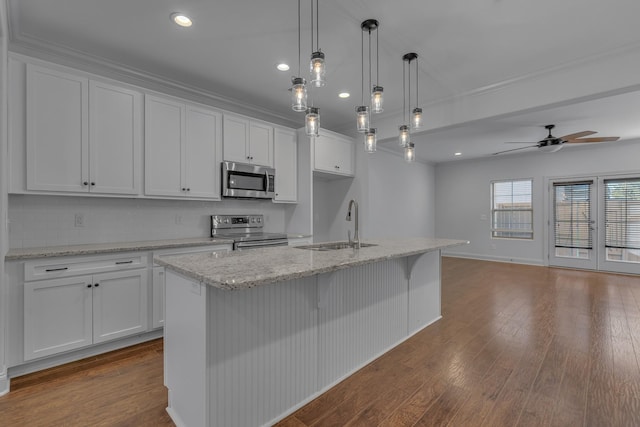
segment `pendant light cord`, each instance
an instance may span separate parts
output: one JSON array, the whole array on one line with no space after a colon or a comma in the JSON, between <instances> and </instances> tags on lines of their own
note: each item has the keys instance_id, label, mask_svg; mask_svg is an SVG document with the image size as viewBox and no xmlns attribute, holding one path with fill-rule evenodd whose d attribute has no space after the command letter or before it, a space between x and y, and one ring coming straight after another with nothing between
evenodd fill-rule
<instances>
[{"instance_id":1,"label":"pendant light cord","mask_svg":"<svg viewBox=\"0 0 640 427\"><path fill-rule=\"evenodd\" d=\"M415 104L417 109L419 104L418 99L419 90L418 89L419 80L418 75L418 58L417 56L415 60L416 62L416 104Z\"/></svg>"},{"instance_id":2,"label":"pendant light cord","mask_svg":"<svg viewBox=\"0 0 640 427\"><path fill-rule=\"evenodd\" d=\"M314 17L314 13L313 0L311 0L311 50L312 54L315 50L314 49L314 22L315 24Z\"/></svg>"},{"instance_id":3,"label":"pendant light cord","mask_svg":"<svg viewBox=\"0 0 640 427\"><path fill-rule=\"evenodd\" d=\"M407 111L410 110L411 98L411 69L410 64L411 60L409 60L408 73L408 91L407 91L409 95L408 97L409 99L407 106Z\"/></svg>"},{"instance_id":4,"label":"pendant light cord","mask_svg":"<svg viewBox=\"0 0 640 427\"><path fill-rule=\"evenodd\" d=\"M371 68L372 70L371 63L371 30L369 29L368 45L369 67L369 88L372 88L371 81L372 83L372 79L371 77L372 73Z\"/></svg>"},{"instance_id":5,"label":"pendant light cord","mask_svg":"<svg viewBox=\"0 0 640 427\"><path fill-rule=\"evenodd\" d=\"M317 51L320 51L319 34L319 2L320 1L316 0L316 43Z\"/></svg>"},{"instance_id":6,"label":"pendant light cord","mask_svg":"<svg viewBox=\"0 0 640 427\"><path fill-rule=\"evenodd\" d=\"M364 31L361 31L361 105L364 105L364 35L363 37Z\"/></svg>"},{"instance_id":7,"label":"pendant light cord","mask_svg":"<svg viewBox=\"0 0 640 427\"><path fill-rule=\"evenodd\" d=\"M403 60L403 125L406 124L406 73L406 61Z\"/></svg>"},{"instance_id":8,"label":"pendant light cord","mask_svg":"<svg viewBox=\"0 0 640 427\"><path fill-rule=\"evenodd\" d=\"M379 33L379 27L376 31L376 86L379 86Z\"/></svg>"},{"instance_id":9,"label":"pendant light cord","mask_svg":"<svg viewBox=\"0 0 640 427\"><path fill-rule=\"evenodd\" d=\"M301 73L300 74L301 66L301 0L298 0L298 73L297 77L300 77Z\"/></svg>"}]
</instances>

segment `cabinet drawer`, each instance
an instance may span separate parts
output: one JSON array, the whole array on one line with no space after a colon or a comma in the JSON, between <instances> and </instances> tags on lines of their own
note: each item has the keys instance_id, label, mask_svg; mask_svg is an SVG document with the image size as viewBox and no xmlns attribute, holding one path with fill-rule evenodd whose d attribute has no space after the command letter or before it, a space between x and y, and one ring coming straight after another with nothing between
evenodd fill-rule
<instances>
[{"instance_id":1,"label":"cabinet drawer","mask_svg":"<svg viewBox=\"0 0 640 427\"><path fill-rule=\"evenodd\" d=\"M24 275L25 281L42 280L47 279L68 277L77 275L137 268L146 268L148 261L147 253L141 254L121 254L106 256L78 257L69 257L29 261L25 261L24 266Z\"/></svg>"}]
</instances>

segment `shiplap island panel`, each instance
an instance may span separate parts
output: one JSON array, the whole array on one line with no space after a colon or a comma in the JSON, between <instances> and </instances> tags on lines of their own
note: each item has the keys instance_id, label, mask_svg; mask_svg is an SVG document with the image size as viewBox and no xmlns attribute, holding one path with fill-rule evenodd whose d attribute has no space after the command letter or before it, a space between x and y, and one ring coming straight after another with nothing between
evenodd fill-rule
<instances>
[{"instance_id":1,"label":"shiplap island panel","mask_svg":"<svg viewBox=\"0 0 640 427\"><path fill-rule=\"evenodd\" d=\"M270 425L301 406L380 355L440 318L440 249L467 243L459 240L415 238L407 239L367 241L378 245L366 248L317 251L284 247L220 254L200 254L165 257L155 260L166 267L165 363L165 384L169 391L168 411L177 426L253 426Z\"/></svg>"}]
</instances>

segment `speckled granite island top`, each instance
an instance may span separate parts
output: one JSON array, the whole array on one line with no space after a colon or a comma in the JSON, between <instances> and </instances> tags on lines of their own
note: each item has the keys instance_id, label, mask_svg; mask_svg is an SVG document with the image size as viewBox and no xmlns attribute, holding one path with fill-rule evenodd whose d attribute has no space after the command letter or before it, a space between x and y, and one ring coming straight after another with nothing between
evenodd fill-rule
<instances>
[{"instance_id":1,"label":"speckled granite island top","mask_svg":"<svg viewBox=\"0 0 640 427\"><path fill-rule=\"evenodd\" d=\"M99 244L91 244L60 246L40 247L33 248L13 249L9 250L5 257L5 261L14 260L66 256L73 256L112 253L128 251L141 251L195 246L222 245L229 245L233 244L233 240L217 239L213 239L209 237L195 238L173 239L146 241L105 243Z\"/></svg>"},{"instance_id":2,"label":"speckled granite island top","mask_svg":"<svg viewBox=\"0 0 640 427\"><path fill-rule=\"evenodd\" d=\"M190 278L224 290L236 290L250 288L265 284L305 277L399 257L404 257L469 243L467 241L435 238L408 238L404 239L369 240L365 242L377 245L356 250L351 248L338 250L318 251L289 247L281 247L222 253L206 253L179 255L156 258L155 262Z\"/></svg>"}]
</instances>

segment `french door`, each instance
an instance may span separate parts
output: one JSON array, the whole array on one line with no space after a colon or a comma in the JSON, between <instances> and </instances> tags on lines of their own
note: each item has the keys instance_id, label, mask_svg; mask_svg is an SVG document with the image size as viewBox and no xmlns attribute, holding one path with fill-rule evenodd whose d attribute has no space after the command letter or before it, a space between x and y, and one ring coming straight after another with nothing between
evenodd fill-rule
<instances>
[{"instance_id":1,"label":"french door","mask_svg":"<svg viewBox=\"0 0 640 427\"><path fill-rule=\"evenodd\" d=\"M582 177L577 179L554 179L549 181L549 265L555 266L640 274L640 174L627 176Z\"/></svg>"}]
</instances>

